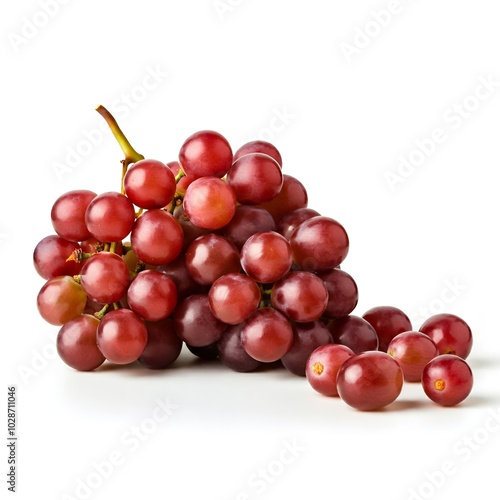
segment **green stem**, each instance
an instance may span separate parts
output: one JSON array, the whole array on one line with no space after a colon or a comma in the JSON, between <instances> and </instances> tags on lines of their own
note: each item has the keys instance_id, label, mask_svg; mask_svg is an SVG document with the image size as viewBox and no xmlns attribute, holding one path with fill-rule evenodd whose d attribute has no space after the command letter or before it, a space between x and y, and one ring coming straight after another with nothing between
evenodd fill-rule
<instances>
[{"instance_id":1,"label":"green stem","mask_svg":"<svg viewBox=\"0 0 500 500\"><path fill-rule=\"evenodd\" d=\"M129 165L145 158L144 156L136 151L132 146L120 128L117 122L110 112L103 106L99 105L95 110L104 118L110 129L125 155L125 159L122 162L122 192L123 190L123 179L127 171Z\"/></svg>"},{"instance_id":2,"label":"green stem","mask_svg":"<svg viewBox=\"0 0 500 500\"><path fill-rule=\"evenodd\" d=\"M109 306L109 304L105 304L101 310L97 312L94 313L94 315L97 319L102 320L102 319L108 310Z\"/></svg>"}]
</instances>

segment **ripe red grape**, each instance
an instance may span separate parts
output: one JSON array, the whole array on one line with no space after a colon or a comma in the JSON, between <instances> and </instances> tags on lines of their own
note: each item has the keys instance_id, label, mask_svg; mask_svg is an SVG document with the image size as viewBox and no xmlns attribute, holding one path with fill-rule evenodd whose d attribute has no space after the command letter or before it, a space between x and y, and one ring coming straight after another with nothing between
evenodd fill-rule
<instances>
[{"instance_id":1,"label":"ripe red grape","mask_svg":"<svg viewBox=\"0 0 500 500\"><path fill-rule=\"evenodd\" d=\"M265 307L257 310L243 323L241 333L241 339L244 350L253 358L259 361L266 363L277 361L285 355L291 347L293 339L293 333L292 328L286 317L278 311L272 308Z\"/></svg>"},{"instance_id":2,"label":"ripe red grape","mask_svg":"<svg viewBox=\"0 0 500 500\"><path fill-rule=\"evenodd\" d=\"M71 276L58 276L47 281L40 290L37 297L37 307L40 314L44 320L53 325L59 326L64 324L82 314L86 305L87 297L81 285L76 282Z\"/></svg>"},{"instance_id":3,"label":"ripe red grape","mask_svg":"<svg viewBox=\"0 0 500 500\"><path fill-rule=\"evenodd\" d=\"M220 133L209 130L203 130L190 135L183 144L180 150L179 157L179 161L183 170L186 174L194 179L207 176L223 177L228 171L233 161L233 157L232 150L227 140Z\"/></svg>"},{"instance_id":4,"label":"ripe red grape","mask_svg":"<svg viewBox=\"0 0 500 500\"><path fill-rule=\"evenodd\" d=\"M390 341L397 335L403 332L412 330L412 325L407 315L401 310L392 306L377 306L370 309L363 314L362 317L371 324L377 333L379 340L379 350L386 352Z\"/></svg>"},{"instance_id":5,"label":"ripe red grape","mask_svg":"<svg viewBox=\"0 0 500 500\"><path fill-rule=\"evenodd\" d=\"M185 212L193 223L200 228L215 230L222 228L231 220L236 210L236 198L233 190L227 183L216 177L202 177L192 182L188 187L185 194L183 204Z\"/></svg>"},{"instance_id":6,"label":"ripe red grape","mask_svg":"<svg viewBox=\"0 0 500 500\"><path fill-rule=\"evenodd\" d=\"M426 320L419 330L429 336L436 344L440 354L454 354L466 359L470 353L472 348L473 339L471 330L468 324L461 318L452 314L443 313L432 316Z\"/></svg>"},{"instance_id":7,"label":"ripe red grape","mask_svg":"<svg viewBox=\"0 0 500 500\"><path fill-rule=\"evenodd\" d=\"M226 274L239 272L241 268L239 251L231 242L222 236L212 233L198 237L192 242L187 249L185 255L186 266L189 273L196 282L202 285L210 285L220 277Z\"/></svg>"},{"instance_id":8,"label":"ripe red grape","mask_svg":"<svg viewBox=\"0 0 500 500\"><path fill-rule=\"evenodd\" d=\"M281 155L276 147L272 144L266 141L262 140L255 140L247 143L242 146L234 153L234 157L233 162L245 155L252 153L261 153L271 156L282 168L282 159Z\"/></svg>"},{"instance_id":9,"label":"ripe red grape","mask_svg":"<svg viewBox=\"0 0 500 500\"><path fill-rule=\"evenodd\" d=\"M56 235L51 235L42 239L36 246L33 253L33 261L35 269L40 276L46 280L63 275L73 276L79 274L83 264L72 260L67 260L80 246L75 242L69 241Z\"/></svg>"},{"instance_id":10,"label":"ripe red grape","mask_svg":"<svg viewBox=\"0 0 500 500\"><path fill-rule=\"evenodd\" d=\"M275 160L266 154L258 153L251 153L241 157L233 163L227 175L227 182L235 192L236 198L239 203L250 205L258 205L272 200L281 190L283 183L283 177L280 166Z\"/></svg>"},{"instance_id":11,"label":"ripe red grape","mask_svg":"<svg viewBox=\"0 0 500 500\"><path fill-rule=\"evenodd\" d=\"M348 236L343 226L335 220L328 217L320 216L315 216L303 222L295 229L290 238L293 260L301 269L313 272L329 270L335 268L344 260L347 255L349 247L349 241Z\"/></svg>"},{"instance_id":12,"label":"ripe red grape","mask_svg":"<svg viewBox=\"0 0 500 500\"><path fill-rule=\"evenodd\" d=\"M436 344L426 335L420 332L413 331L409 331L398 334L394 337L389 344L387 352L396 359L403 371L405 381L412 382L416 382L421 381L423 371L428 362L435 358L439 353Z\"/></svg>"},{"instance_id":13,"label":"ripe red grape","mask_svg":"<svg viewBox=\"0 0 500 500\"><path fill-rule=\"evenodd\" d=\"M299 322L310 322L320 318L326 308L328 301L328 292L322 280L314 274L304 271L294 271L289 273L283 278L275 283L272 289L271 296L271 301L273 306L294 321Z\"/></svg>"},{"instance_id":14,"label":"ripe red grape","mask_svg":"<svg viewBox=\"0 0 500 500\"><path fill-rule=\"evenodd\" d=\"M282 278L290 270L292 263L292 258L290 245L284 237L273 231L256 233L251 236L243 246L241 250L241 265L246 273L260 283L272 283Z\"/></svg>"},{"instance_id":15,"label":"ripe red grape","mask_svg":"<svg viewBox=\"0 0 500 500\"><path fill-rule=\"evenodd\" d=\"M275 231L275 225L274 220L271 215L267 210L255 206L247 205L238 205L231 221L221 229L221 234L234 243L236 247L240 250L246 241L255 233L260 232Z\"/></svg>"},{"instance_id":16,"label":"ripe red grape","mask_svg":"<svg viewBox=\"0 0 500 500\"><path fill-rule=\"evenodd\" d=\"M281 359L282 363L288 371L298 376L306 376L306 367L307 361L311 353L317 348L322 345L329 344L333 342L332 336L325 325L318 321L306 323L296 323L292 325L293 333L293 339L291 347L288 351Z\"/></svg>"},{"instance_id":17,"label":"ripe red grape","mask_svg":"<svg viewBox=\"0 0 500 500\"><path fill-rule=\"evenodd\" d=\"M90 257L85 263L81 271L80 279L82 287L90 299L96 302L105 304L110 303L117 302L125 295L130 279L129 271L122 257L110 252L100 252Z\"/></svg>"},{"instance_id":18,"label":"ripe red grape","mask_svg":"<svg viewBox=\"0 0 500 500\"><path fill-rule=\"evenodd\" d=\"M164 369L172 365L177 359L181 352L183 343L181 339L176 335L172 319L166 318L162 320L153 322L146 321L145 324L147 329L148 335L147 343L145 348L138 360L145 367L151 369Z\"/></svg>"},{"instance_id":19,"label":"ripe red grape","mask_svg":"<svg viewBox=\"0 0 500 500\"><path fill-rule=\"evenodd\" d=\"M65 363L76 370L83 371L92 371L101 365L105 360L105 358L97 346L96 335L100 321L94 316L87 314L83 314L64 324L58 332L56 345L58 354Z\"/></svg>"},{"instance_id":20,"label":"ripe red grape","mask_svg":"<svg viewBox=\"0 0 500 500\"><path fill-rule=\"evenodd\" d=\"M176 184L174 175L170 169L163 163L157 160L151 159L143 159L132 165L128 170L124 178L124 188L126 194L133 204L144 209L163 208L171 202L174 196L176 189Z\"/></svg>"},{"instance_id":21,"label":"ripe red grape","mask_svg":"<svg viewBox=\"0 0 500 500\"><path fill-rule=\"evenodd\" d=\"M88 205L97 195L93 191L85 190L74 190L61 195L55 202L51 210L51 218L53 226L57 234L66 240L78 242L88 239L91 235L87 227L85 220L85 216Z\"/></svg>"},{"instance_id":22,"label":"ripe red grape","mask_svg":"<svg viewBox=\"0 0 500 500\"><path fill-rule=\"evenodd\" d=\"M325 318L336 318L349 315L355 308L358 302L358 288L356 283L350 274L342 270L336 268L329 271L328 270L317 274L324 282L328 291L329 298L327 307L324 313Z\"/></svg>"},{"instance_id":23,"label":"ripe red grape","mask_svg":"<svg viewBox=\"0 0 500 500\"><path fill-rule=\"evenodd\" d=\"M116 364L127 364L136 361L142 354L147 344L148 333L144 321L132 311L128 309L119 309L108 312L101 321L97 330L97 344L100 350L106 359Z\"/></svg>"},{"instance_id":24,"label":"ripe red grape","mask_svg":"<svg viewBox=\"0 0 500 500\"><path fill-rule=\"evenodd\" d=\"M397 361L386 353L378 351L370 351L352 356L343 363L337 375L337 388L340 398L350 406L359 410L369 411L381 409L395 401L401 392L403 384L403 373Z\"/></svg>"},{"instance_id":25,"label":"ripe red grape","mask_svg":"<svg viewBox=\"0 0 500 500\"><path fill-rule=\"evenodd\" d=\"M377 350L379 341L375 329L367 321L360 317L355 315L350 315L344 317L336 318L330 322L328 328L332 335L334 342L348 347L356 354L366 351Z\"/></svg>"},{"instance_id":26,"label":"ripe red grape","mask_svg":"<svg viewBox=\"0 0 500 500\"><path fill-rule=\"evenodd\" d=\"M348 347L343 345L330 343L321 346L315 349L310 355L306 363L306 367L305 371L307 379L312 388L321 394L326 396L333 397L338 396L337 385L337 375L343 363L355 353Z\"/></svg>"},{"instance_id":27,"label":"ripe red grape","mask_svg":"<svg viewBox=\"0 0 500 500\"><path fill-rule=\"evenodd\" d=\"M222 335L217 343L218 355L222 364L234 371L239 372L250 372L255 370L263 364L251 357L244 349L241 340L241 332L242 324L238 324L229 327Z\"/></svg>"},{"instance_id":28,"label":"ripe red grape","mask_svg":"<svg viewBox=\"0 0 500 500\"><path fill-rule=\"evenodd\" d=\"M125 196L117 192L106 192L95 197L88 205L85 216L85 223L91 235L101 242L113 242L120 241L126 237L130 232L135 218L135 211L132 202Z\"/></svg>"},{"instance_id":29,"label":"ripe red grape","mask_svg":"<svg viewBox=\"0 0 500 500\"><path fill-rule=\"evenodd\" d=\"M422 383L424 391L429 398L434 402L443 406L453 406L458 404L467 398L472 390L473 384L473 374L468 364L462 357L451 354L441 354L434 358L425 366L422 376Z\"/></svg>"},{"instance_id":30,"label":"ripe red grape","mask_svg":"<svg viewBox=\"0 0 500 500\"><path fill-rule=\"evenodd\" d=\"M290 239L291 235L296 228L304 221L316 216L321 215L317 211L310 208L299 208L290 212L289 212L282 217L278 225L277 231L281 234L288 240Z\"/></svg>"},{"instance_id":31,"label":"ripe red grape","mask_svg":"<svg viewBox=\"0 0 500 500\"><path fill-rule=\"evenodd\" d=\"M210 289L208 296L210 308L215 317L225 323L233 325L240 323L247 319L257 308L261 299L260 289L253 279L246 275L238 273L229 273L216 280Z\"/></svg>"},{"instance_id":32,"label":"ripe red grape","mask_svg":"<svg viewBox=\"0 0 500 500\"><path fill-rule=\"evenodd\" d=\"M187 344L194 347L203 347L217 342L228 325L215 317L210 309L208 296L204 294L196 294L185 298L177 307L173 316L175 330L177 335Z\"/></svg>"},{"instance_id":33,"label":"ripe red grape","mask_svg":"<svg viewBox=\"0 0 500 500\"><path fill-rule=\"evenodd\" d=\"M173 280L165 274L156 270L144 270L135 277L130 284L127 291L127 300L129 308L145 320L152 322L158 321L168 317L173 311L177 303L177 289Z\"/></svg>"},{"instance_id":34,"label":"ripe red grape","mask_svg":"<svg viewBox=\"0 0 500 500\"><path fill-rule=\"evenodd\" d=\"M177 220L169 213L161 209L151 209L142 214L135 222L131 234L131 245L138 258L144 263L154 265L162 265L167 264L174 260L181 252L183 244L183 232Z\"/></svg>"}]
</instances>

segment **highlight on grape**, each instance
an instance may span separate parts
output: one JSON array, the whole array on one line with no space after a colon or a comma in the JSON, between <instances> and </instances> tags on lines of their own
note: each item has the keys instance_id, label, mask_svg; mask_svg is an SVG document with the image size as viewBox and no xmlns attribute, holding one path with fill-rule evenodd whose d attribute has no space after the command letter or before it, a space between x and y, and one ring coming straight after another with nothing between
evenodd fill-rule
<instances>
[{"instance_id":1,"label":"highlight on grape","mask_svg":"<svg viewBox=\"0 0 500 500\"><path fill-rule=\"evenodd\" d=\"M359 291L355 280L344 268L351 241L342 223L309 207L308 192L300 180L286 173L281 154L273 143L259 139L247 142L234 151L225 136L214 130L200 130L187 137L175 157L167 161L143 156L133 148L111 113L101 105L97 108L123 151L120 190L97 192L82 188L61 194L54 202L50 214L53 231L36 245L33 255L34 268L45 281L37 296L37 309L44 320L59 328L56 345L59 357L71 368L81 371L97 370L104 362L122 366L137 362L147 369L162 370L175 363L184 347L194 356L216 360L236 373L279 367L306 379L319 394L339 398L357 410L377 410L393 403L402 391L403 383L418 382L432 402L445 406L460 404L472 391L473 377L466 360L472 348L472 330L462 318L445 312L427 317L418 331L403 310L387 305L379 305L355 315Z\"/></svg>"}]
</instances>

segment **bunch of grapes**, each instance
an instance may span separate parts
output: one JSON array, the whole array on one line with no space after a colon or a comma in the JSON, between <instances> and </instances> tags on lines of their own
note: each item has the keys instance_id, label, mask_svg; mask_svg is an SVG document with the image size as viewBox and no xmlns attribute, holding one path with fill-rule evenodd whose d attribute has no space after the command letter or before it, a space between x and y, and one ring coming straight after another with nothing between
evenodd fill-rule
<instances>
[{"instance_id":1,"label":"bunch of grapes","mask_svg":"<svg viewBox=\"0 0 500 500\"><path fill-rule=\"evenodd\" d=\"M124 365L137 361L151 370L167 368L178 358L184 344L196 356L217 359L234 371L249 372L267 364L279 362L294 375L305 376L317 391L329 395L339 395L352 406L366 410L387 405L399 395L403 378L422 380L424 367L442 353L464 361L473 341L466 323L448 314L444 326L436 327L437 318L431 318L427 333L413 332L409 319L401 310L389 307L374 308L361 317L352 314L358 302L358 288L353 277L339 267L349 252L349 237L341 223L308 207L307 190L299 180L282 172L282 157L275 146L265 141L251 141L234 152L226 139L219 133L207 129L187 137L176 160L168 163L144 157L134 150L106 108L97 108L108 123L124 152L121 191L98 193L83 189L67 192L56 200L50 213L55 234L43 238L34 249L34 265L39 275L46 280L37 297L38 312L49 324L60 326L56 345L63 362L80 371L96 370L104 361ZM350 369L369 373L374 363L384 375L377 383L385 386L363 391L368 381L358 380L352 389L352 377L342 375L353 361L361 365ZM404 332L415 334L392 349L391 344ZM455 393L467 384L450 383L447 390ZM459 320L465 323L457 338L455 325Z\"/></svg>"}]
</instances>

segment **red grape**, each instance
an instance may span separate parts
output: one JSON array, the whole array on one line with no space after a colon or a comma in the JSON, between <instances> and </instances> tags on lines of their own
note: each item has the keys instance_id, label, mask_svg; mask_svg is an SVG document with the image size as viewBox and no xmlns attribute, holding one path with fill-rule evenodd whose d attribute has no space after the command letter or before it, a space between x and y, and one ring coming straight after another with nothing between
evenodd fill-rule
<instances>
[{"instance_id":1,"label":"red grape","mask_svg":"<svg viewBox=\"0 0 500 500\"><path fill-rule=\"evenodd\" d=\"M429 336L437 346L440 354L454 354L466 359L471 352L473 340L471 330L468 324L462 319L456 315L443 313L432 316L426 320L419 330Z\"/></svg>"},{"instance_id":2,"label":"red grape","mask_svg":"<svg viewBox=\"0 0 500 500\"><path fill-rule=\"evenodd\" d=\"M328 291L329 298L327 307L324 313L325 318L336 318L349 315L355 308L358 302L358 287L352 276L342 270L336 268L329 271L318 273L318 276L323 280Z\"/></svg>"},{"instance_id":3,"label":"red grape","mask_svg":"<svg viewBox=\"0 0 500 500\"><path fill-rule=\"evenodd\" d=\"M262 363L251 357L243 348L241 340L241 332L242 324L231 326L224 332L217 343L218 355L221 363L234 371L239 372L248 372L253 371L260 367Z\"/></svg>"},{"instance_id":4,"label":"red grape","mask_svg":"<svg viewBox=\"0 0 500 500\"><path fill-rule=\"evenodd\" d=\"M176 189L175 177L171 170L163 163L157 160L149 159L143 159L132 165L128 170L124 178L124 188L126 194L133 204L144 209L163 208L171 202L174 196Z\"/></svg>"},{"instance_id":5,"label":"red grape","mask_svg":"<svg viewBox=\"0 0 500 500\"><path fill-rule=\"evenodd\" d=\"M195 281L202 285L210 285L220 277L226 274L239 272L241 268L240 261L240 256L237 248L228 240L222 236L210 233L199 237L190 244L186 251L185 256L186 266L190 274Z\"/></svg>"},{"instance_id":6,"label":"red grape","mask_svg":"<svg viewBox=\"0 0 500 500\"><path fill-rule=\"evenodd\" d=\"M135 211L132 202L125 196L116 192L106 192L95 197L90 203L87 208L85 216L85 223L91 235L101 242L111 242L120 241L130 233L135 217ZM83 240L89 238L81 238Z\"/></svg>"},{"instance_id":7,"label":"red grape","mask_svg":"<svg viewBox=\"0 0 500 500\"><path fill-rule=\"evenodd\" d=\"M337 375L343 363L355 353L348 347L343 345L329 343L321 346L315 349L310 355L306 363L306 367L305 371L307 379L312 388L323 395L331 397L338 396L337 385Z\"/></svg>"},{"instance_id":8,"label":"red grape","mask_svg":"<svg viewBox=\"0 0 500 500\"><path fill-rule=\"evenodd\" d=\"M100 321L95 317L87 314L83 314L68 322L62 326L58 333L56 342L58 354L65 363L76 370L83 371L92 371L101 365L106 359L97 347L96 334Z\"/></svg>"},{"instance_id":9,"label":"red grape","mask_svg":"<svg viewBox=\"0 0 500 500\"><path fill-rule=\"evenodd\" d=\"M292 258L290 245L284 237L273 231L257 233L251 236L243 246L241 250L241 265L246 273L260 283L272 283L282 278L290 270L292 263Z\"/></svg>"},{"instance_id":10,"label":"red grape","mask_svg":"<svg viewBox=\"0 0 500 500\"><path fill-rule=\"evenodd\" d=\"M329 270L335 268L344 260L347 255L349 247L349 241L348 236L343 226L333 219L322 216L315 216L301 223L294 231L290 237L290 242L292 250L293 261L304 270L313 272Z\"/></svg>"},{"instance_id":11,"label":"red grape","mask_svg":"<svg viewBox=\"0 0 500 500\"><path fill-rule=\"evenodd\" d=\"M352 356L343 363L337 375L337 388L340 398L350 406L359 410L367 411L380 409L395 401L401 392L403 384L403 373L397 361L386 353L378 351L370 351Z\"/></svg>"},{"instance_id":12,"label":"red grape","mask_svg":"<svg viewBox=\"0 0 500 500\"><path fill-rule=\"evenodd\" d=\"M281 155L276 147L272 144L266 141L260 140L254 140L243 145L234 153L234 157L233 162L245 155L252 153L261 153L271 156L282 168L282 159Z\"/></svg>"},{"instance_id":13,"label":"red grape","mask_svg":"<svg viewBox=\"0 0 500 500\"><path fill-rule=\"evenodd\" d=\"M127 300L129 308L145 320L152 322L158 321L167 317L172 313L177 303L177 289L173 280L168 276L160 271L152 270L144 270L137 275L132 281L127 291Z\"/></svg>"},{"instance_id":14,"label":"red grape","mask_svg":"<svg viewBox=\"0 0 500 500\"><path fill-rule=\"evenodd\" d=\"M295 271L289 273L283 278L275 283L272 289L271 296L271 301L274 307L296 322L307 322L319 319L325 310L328 302L328 292L322 280L314 274L303 271Z\"/></svg>"},{"instance_id":15,"label":"red grape","mask_svg":"<svg viewBox=\"0 0 500 500\"><path fill-rule=\"evenodd\" d=\"M145 348L138 360L145 367L151 369L164 369L175 363L181 352L183 343L181 339L176 335L172 319L166 318L162 320L153 322L146 321L145 324L147 329L148 335L147 343Z\"/></svg>"},{"instance_id":16,"label":"red grape","mask_svg":"<svg viewBox=\"0 0 500 500\"><path fill-rule=\"evenodd\" d=\"M204 177L194 180L188 187L185 194L183 203L185 212L193 223L200 228L215 230L224 227L232 218L236 210L236 198L233 190L227 183L216 177Z\"/></svg>"},{"instance_id":17,"label":"red grape","mask_svg":"<svg viewBox=\"0 0 500 500\"><path fill-rule=\"evenodd\" d=\"M53 325L59 326L64 324L82 314L86 305L87 297L81 285L76 282L71 276L58 276L47 281L42 287L37 296L37 307L40 314L44 320Z\"/></svg>"},{"instance_id":18,"label":"red grape","mask_svg":"<svg viewBox=\"0 0 500 500\"><path fill-rule=\"evenodd\" d=\"M441 354L430 361L424 368L422 376L422 383L424 391L429 398L434 402L443 406L453 406L458 404L467 398L472 390L473 384L473 374L468 364L462 357L451 354Z\"/></svg>"},{"instance_id":19,"label":"red grape","mask_svg":"<svg viewBox=\"0 0 500 500\"><path fill-rule=\"evenodd\" d=\"M220 133L209 130L204 130L195 133L188 137L182 146L179 155L179 161L183 170L186 174L194 179L207 176L223 177L228 171L233 161L233 156L231 148L228 142Z\"/></svg>"},{"instance_id":20,"label":"red grape","mask_svg":"<svg viewBox=\"0 0 500 500\"><path fill-rule=\"evenodd\" d=\"M110 303L117 302L125 295L130 279L129 271L122 257L110 252L100 252L87 259L82 269L80 277L82 287L90 299L96 302L105 304Z\"/></svg>"},{"instance_id":21,"label":"red grape","mask_svg":"<svg viewBox=\"0 0 500 500\"><path fill-rule=\"evenodd\" d=\"M386 352L390 341L397 335L403 332L412 330L412 325L407 315L401 310L392 306L377 306L370 309L363 314L362 317L371 324L377 333L379 340L379 350Z\"/></svg>"},{"instance_id":22,"label":"red grape","mask_svg":"<svg viewBox=\"0 0 500 500\"><path fill-rule=\"evenodd\" d=\"M242 204L255 205L261 204L272 200L281 190L283 183L283 176L279 164L272 158L266 154L258 153L251 153L241 157L233 163L227 175L227 181L235 193L237 201Z\"/></svg>"},{"instance_id":23,"label":"red grape","mask_svg":"<svg viewBox=\"0 0 500 500\"><path fill-rule=\"evenodd\" d=\"M174 282L177 288L177 293L179 301L190 295L200 293L208 293L209 287L203 286L195 282L188 271L185 260L185 254L180 254L175 260L165 265L158 266L157 270L169 276Z\"/></svg>"},{"instance_id":24,"label":"red grape","mask_svg":"<svg viewBox=\"0 0 500 500\"><path fill-rule=\"evenodd\" d=\"M267 363L279 360L286 354L292 345L293 337L293 333L292 328L286 317L278 311L272 308L265 307L257 310L243 323L241 333L241 339L244 350L253 358L259 361Z\"/></svg>"},{"instance_id":25,"label":"red grape","mask_svg":"<svg viewBox=\"0 0 500 500\"><path fill-rule=\"evenodd\" d=\"M71 241L82 241L88 239L91 235L87 227L85 220L85 216L88 205L97 195L93 191L85 190L74 190L61 195L54 204L51 210L51 220L56 233L65 239Z\"/></svg>"},{"instance_id":26,"label":"red grape","mask_svg":"<svg viewBox=\"0 0 500 500\"><path fill-rule=\"evenodd\" d=\"M80 246L75 242L69 241L56 235L51 235L44 238L37 244L33 253L33 260L35 269L40 276L46 280L63 275L73 276L79 274L83 264L72 260L67 260Z\"/></svg>"},{"instance_id":27,"label":"red grape","mask_svg":"<svg viewBox=\"0 0 500 500\"><path fill-rule=\"evenodd\" d=\"M299 208L290 212L289 212L282 217L278 225L277 231L281 234L288 240L290 239L291 235L296 228L304 221L316 216L320 215L317 211L309 208Z\"/></svg>"},{"instance_id":28,"label":"red grape","mask_svg":"<svg viewBox=\"0 0 500 500\"><path fill-rule=\"evenodd\" d=\"M177 220L169 213L161 209L153 209L145 212L135 221L131 235L131 245L138 258L144 263L154 265L162 265L167 264L174 260L181 252L183 244L183 232Z\"/></svg>"},{"instance_id":29,"label":"red grape","mask_svg":"<svg viewBox=\"0 0 500 500\"><path fill-rule=\"evenodd\" d=\"M225 323L233 325L240 323L247 319L257 308L261 299L260 289L253 279L244 274L234 273L229 273L216 280L210 289L208 296L210 308L215 317Z\"/></svg>"},{"instance_id":30,"label":"red grape","mask_svg":"<svg viewBox=\"0 0 500 500\"><path fill-rule=\"evenodd\" d=\"M389 344L387 352L396 359L403 371L405 381L412 382L416 382L421 381L423 371L428 362L434 358L439 354L436 344L426 335L420 332L413 331L409 331L398 334L394 337Z\"/></svg>"},{"instance_id":31,"label":"red grape","mask_svg":"<svg viewBox=\"0 0 500 500\"><path fill-rule=\"evenodd\" d=\"M334 342L348 347L356 354L366 351L377 350L379 341L375 329L365 320L358 316L350 315L332 320L329 325L329 330L333 337Z\"/></svg>"}]
</instances>

